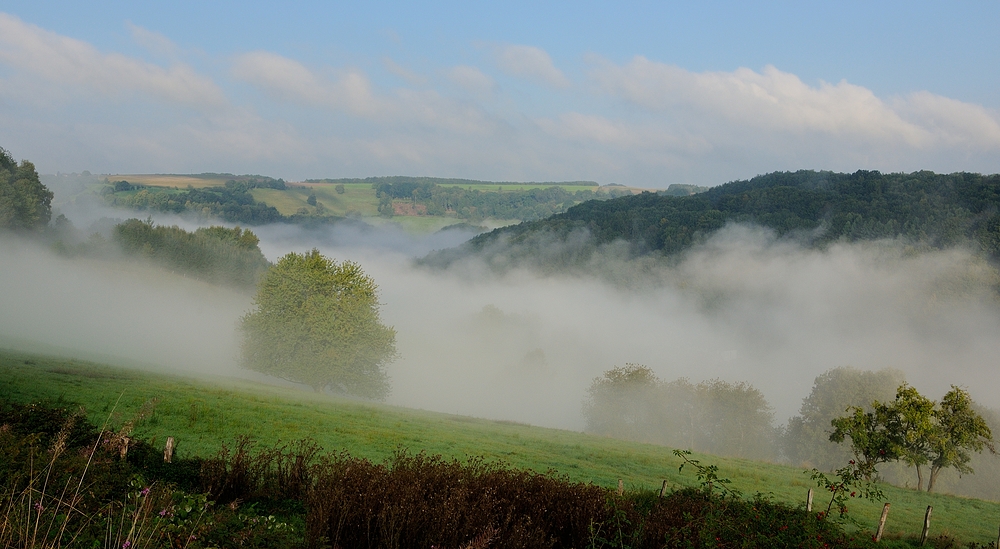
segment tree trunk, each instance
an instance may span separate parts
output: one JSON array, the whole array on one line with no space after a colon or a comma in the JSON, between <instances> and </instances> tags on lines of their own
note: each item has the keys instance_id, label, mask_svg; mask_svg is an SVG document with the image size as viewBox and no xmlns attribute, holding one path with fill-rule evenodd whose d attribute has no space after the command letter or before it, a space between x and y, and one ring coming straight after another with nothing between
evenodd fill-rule
<instances>
[{"instance_id":1,"label":"tree trunk","mask_svg":"<svg viewBox=\"0 0 1000 549\"><path fill-rule=\"evenodd\" d=\"M915 464L916 471L918 480L917 491L921 491L923 488L923 471L920 464Z\"/></svg>"},{"instance_id":2,"label":"tree trunk","mask_svg":"<svg viewBox=\"0 0 1000 549\"><path fill-rule=\"evenodd\" d=\"M927 488L928 493L932 492L934 486L938 475L943 468L933 466L932 465Z\"/></svg>"}]
</instances>

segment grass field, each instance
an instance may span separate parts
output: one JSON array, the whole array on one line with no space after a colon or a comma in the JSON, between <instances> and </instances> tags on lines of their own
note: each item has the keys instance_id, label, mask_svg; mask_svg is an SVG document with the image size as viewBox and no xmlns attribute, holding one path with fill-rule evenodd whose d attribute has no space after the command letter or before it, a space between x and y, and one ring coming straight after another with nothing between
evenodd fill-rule
<instances>
[{"instance_id":1,"label":"grass field","mask_svg":"<svg viewBox=\"0 0 1000 549\"><path fill-rule=\"evenodd\" d=\"M179 456L213 455L222 443L247 433L265 445L311 437L329 451L347 450L357 456L381 461L399 447L462 459L475 455L538 471L554 470L574 480L612 487L620 477L630 489L658 489L665 478L672 488L697 484L690 471L678 472L679 460L666 448L525 425L420 411L342 399L297 390L232 379L198 379L169 376L66 359L0 350L0 398L21 402L45 400L77 403L86 407L89 418L100 426L120 398L115 412L118 423L127 419L147 400L157 398L155 413L137 428L137 435L160 445L169 435L177 438ZM887 536L914 536L919 534L926 505L934 505L932 536L949 535L964 543L995 541L1000 517L1000 504L886 487L887 501L892 503ZM694 455L705 463L718 464L720 477L731 478L735 487L746 493L770 493L778 500L796 504L803 502L811 481L801 469L759 462ZM850 513L862 526L871 528L878 518L882 503L855 502ZM823 493L816 494L817 510L825 506Z\"/></svg>"}]
</instances>

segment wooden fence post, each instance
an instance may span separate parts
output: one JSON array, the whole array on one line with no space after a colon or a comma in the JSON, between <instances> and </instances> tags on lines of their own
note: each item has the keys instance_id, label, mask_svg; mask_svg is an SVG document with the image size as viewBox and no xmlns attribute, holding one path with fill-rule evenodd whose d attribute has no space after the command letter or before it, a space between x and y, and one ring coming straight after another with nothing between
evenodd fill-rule
<instances>
[{"instance_id":1,"label":"wooden fence post","mask_svg":"<svg viewBox=\"0 0 1000 549\"><path fill-rule=\"evenodd\" d=\"M925 515L924 523L920 540L920 545L923 546L927 539L929 531L930 526L930 522L932 511L932 506L928 506Z\"/></svg>"},{"instance_id":2,"label":"wooden fence post","mask_svg":"<svg viewBox=\"0 0 1000 549\"><path fill-rule=\"evenodd\" d=\"M167 437L166 445L164 451L164 462L171 463L175 445L174 437Z\"/></svg>"},{"instance_id":3,"label":"wooden fence post","mask_svg":"<svg viewBox=\"0 0 1000 549\"><path fill-rule=\"evenodd\" d=\"M667 481L665 478L662 483L661 490L659 496L661 499L665 496L667 488Z\"/></svg>"},{"instance_id":4,"label":"wooden fence post","mask_svg":"<svg viewBox=\"0 0 1000 549\"><path fill-rule=\"evenodd\" d=\"M811 487L808 491L807 496L806 509L807 513L812 511L813 501L813 490Z\"/></svg>"},{"instance_id":5,"label":"wooden fence post","mask_svg":"<svg viewBox=\"0 0 1000 549\"><path fill-rule=\"evenodd\" d=\"M623 480L619 478L618 481L617 495L622 496L624 491Z\"/></svg>"},{"instance_id":6,"label":"wooden fence post","mask_svg":"<svg viewBox=\"0 0 1000 549\"><path fill-rule=\"evenodd\" d=\"M882 512L879 522L874 541L879 542L882 537L890 506L890 503L885 503Z\"/></svg>"}]
</instances>

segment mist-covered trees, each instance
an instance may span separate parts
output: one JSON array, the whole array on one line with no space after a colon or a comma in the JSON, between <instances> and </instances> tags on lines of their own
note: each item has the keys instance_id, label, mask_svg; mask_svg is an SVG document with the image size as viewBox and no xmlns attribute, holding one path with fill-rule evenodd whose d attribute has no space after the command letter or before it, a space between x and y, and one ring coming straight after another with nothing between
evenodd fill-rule
<instances>
[{"instance_id":1,"label":"mist-covered trees","mask_svg":"<svg viewBox=\"0 0 1000 549\"><path fill-rule=\"evenodd\" d=\"M872 402L892 400L898 386L904 383L904 373L890 368L877 371L865 371L848 367L839 367L825 372L815 379L813 388L809 395L803 399L798 415L790 418L783 439L784 455L794 464L826 470L832 470L845 464L852 456L849 448L835 444L828 439L832 430L831 421L844 415L846 410L854 406L870 411Z\"/></svg>"},{"instance_id":2,"label":"mist-covered trees","mask_svg":"<svg viewBox=\"0 0 1000 549\"><path fill-rule=\"evenodd\" d=\"M713 187L707 191L687 196L670 196L648 192L604 201L588 201L545 219L504 227L474 238L467 247L469 252L497 253L493 244L507 240L527 248L540 241L571 240L576 233L586 230L595 245L625 241L635 256L654 252L669 254L680 252L729 223L753 223L770 229L780 236L795 234L811 245L821 246L832 242L900 238L936 249L965 244L993 259L1000 259L1000 176L965 173L941 174L926 171L890 174L861 170L852 174L804 170L796 172L777 172Z\"/></svg>"},{"instance_id":3,"label":"mist-covered trees","mask_svg":"<svg viewBox=\"0 0 1000 549\"><path fill-rule=\"evenodd\" d=\"M385 399L390 389L385 367L396 358L395 330L381 323L376 283L355 262L345 261L339 263L323 256L315 249L304 254L290 253L281 258L265 275L259 286L252 311L243 317L241 327L243 335L242 358L244 367L291 381L306 384L317 390L329 389L335 392L375 399Z\"/></svg>"},{"instance_id":4,"label":"mist-covered trees","mask_svg":"<svg viewBox=\"0 0 1000 549\"><path fill-rule=\"evenodd\" d=\"M157 226L150 220L131 219L114 226L112 237L126 255L145 257L164 267L211 282L252 288L270 265L258 246L259 238L248 229L213 226L189 232L176 226Z\"/></svg>"},{"instance_id":5,"label":"mist-covered trees","mask_svg":"<svg viewBox=\"0 0 1000 549\"><path fill-rule=\"evenodd\" d=\"M54 194L41 182L33 164L25 159L18 165L8 151L0 147L0 229L21 230L35 230L43 228L49 223L51 216L51 203Z\"/></svg>"},{"instance_id":6,"label":"mist-covered trees","mask_svg":"<svg viewBox=\"0 0 1000 549\"><path fill-rule=\"evenodd\" d=\"M588 432L627 439L654 443L723 455L762 459L775 458L775 435L773 411L761 392L747 383L731 383L716 379L694 384L685 379L663 382L647 366L628 364L623 367L615 367L594 380L589 389L584 408Z\"/></svg>"}]
</instances>

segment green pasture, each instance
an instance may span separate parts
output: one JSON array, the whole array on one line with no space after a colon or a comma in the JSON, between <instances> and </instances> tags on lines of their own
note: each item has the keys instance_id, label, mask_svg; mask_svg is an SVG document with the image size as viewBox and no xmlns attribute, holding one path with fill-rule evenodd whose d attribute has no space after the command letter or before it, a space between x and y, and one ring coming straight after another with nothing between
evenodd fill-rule
<instances>
[{"instance_id":1,"label":"green pasture","mask_svg":"<svg viewBox=\"0 0 1000 549\"><path fill-rule=\"evenodd\" d=\"M169 436L177 438L179 456L208 456L239 435L249 435L266 445L312 437L329 452L345 450L356 456L382 461L398 448L464 459L477 456L539 471L553 470L571 479L613 488L621 477L628 489L657 490L665 479L670 487L690 486L698 483L690 470L678 472L679 461L668 448L520 424L414 410L339 398L300 390L226 378L188 378L0 349L0 398L20 402L49 401L84 405L88 417L99 426L110 417L113 427L127 420L149 399L157 399L153 415L137 426L136 435L159 445ZM1000 520L1000 503L941 495L885 486L886 500L892 504L887 529L887 537L912 537L919 534L926 506L933 505L932 536L951 535L960 543L995 541ZM802 469L780 465L695 454L694 458L719 467L718 476L731 479L734 487L749 495L758 491L791 504L803 504L811 481ZM883 504L858 501L850 505L850 513L865 529L875 526ZM814 510L825 510L826 496L817 490Z\"/></svg>"}]
</instances>

